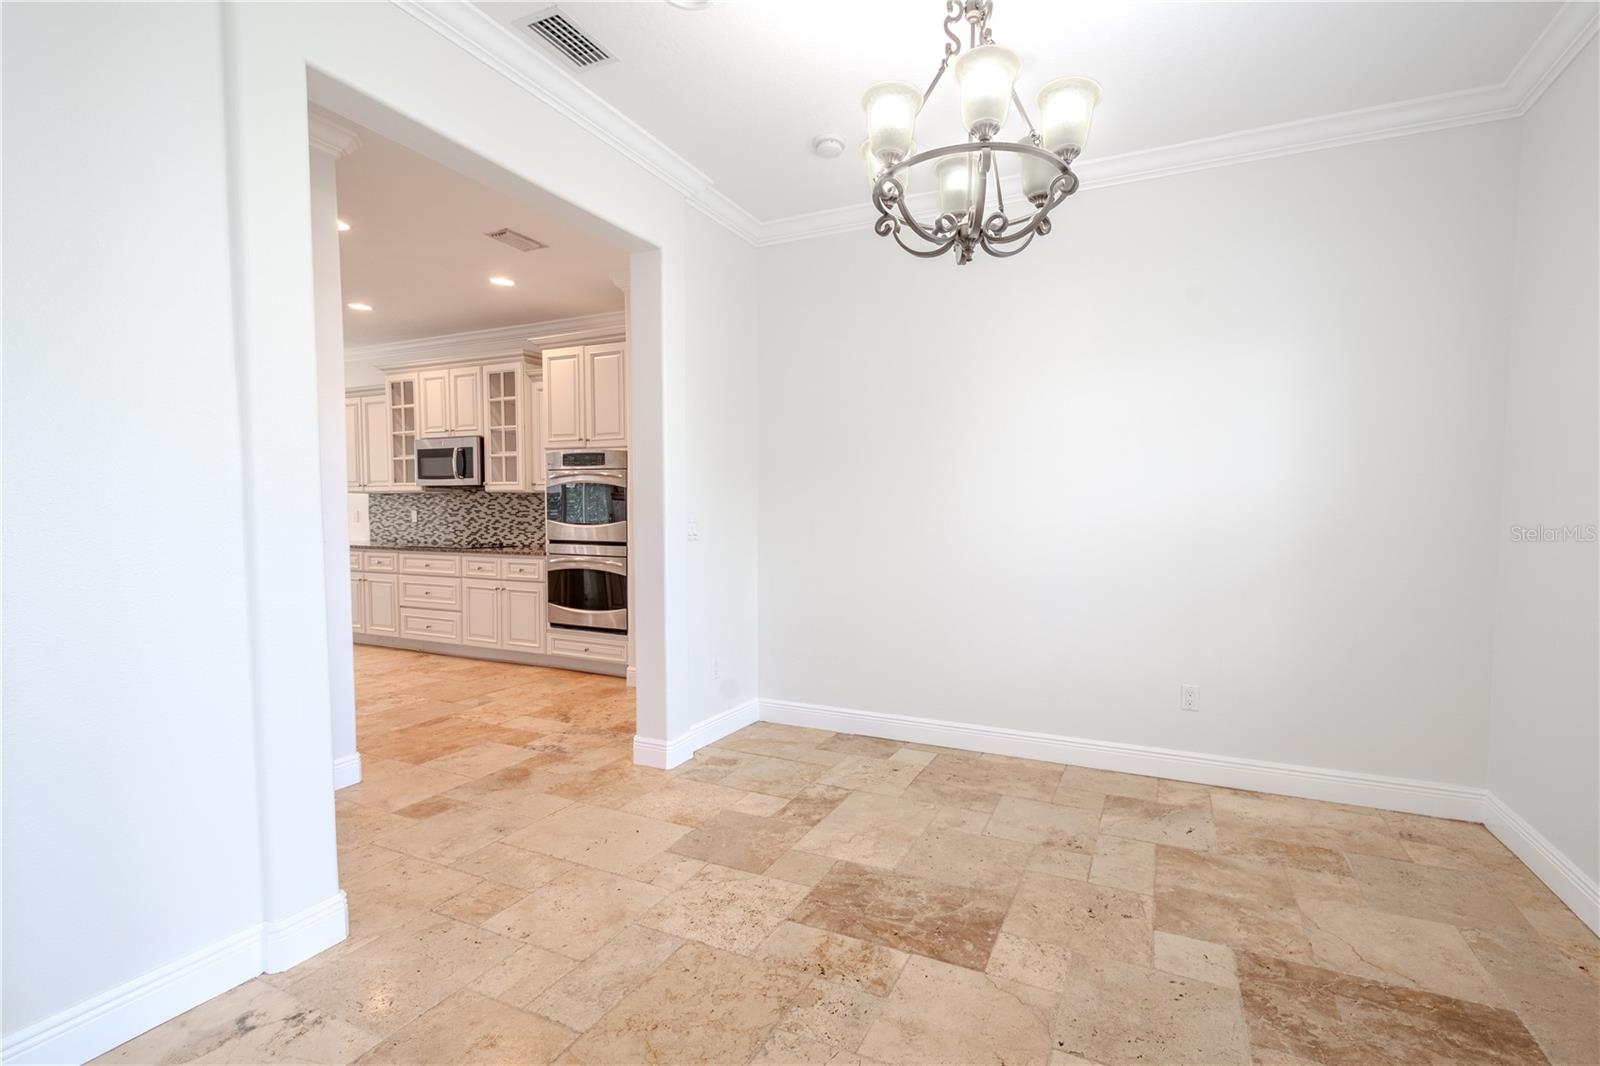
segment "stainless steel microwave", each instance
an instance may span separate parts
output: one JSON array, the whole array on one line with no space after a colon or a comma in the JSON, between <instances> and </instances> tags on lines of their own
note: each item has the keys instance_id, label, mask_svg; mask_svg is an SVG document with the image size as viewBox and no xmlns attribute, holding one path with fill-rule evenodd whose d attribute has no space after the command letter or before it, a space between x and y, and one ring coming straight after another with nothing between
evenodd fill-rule
<instances>
[{"instance_id":1,"label":"stainless steel microwave","mask_svg":"<svg viewBox=\"0 0 1600 1066\"><path fill-rule=\"evenodd\" d=\"M417 486L424 488L481 486L483 482L482 456L483 438L476 436L418 439L415 449Z\"/></svg>"}]
</instances>

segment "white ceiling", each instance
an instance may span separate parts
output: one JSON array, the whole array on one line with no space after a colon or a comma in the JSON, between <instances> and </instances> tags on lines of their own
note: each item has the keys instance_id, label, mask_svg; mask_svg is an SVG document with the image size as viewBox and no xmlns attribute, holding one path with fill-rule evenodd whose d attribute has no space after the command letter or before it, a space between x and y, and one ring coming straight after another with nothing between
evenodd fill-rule
<instances>
[{"instance_id":1,"label":"white ceiling","mask_svg":"<svg viewBox=\"0 0 1600 1066\"><path fill-rule=\"evenodd\" d=\"M371 313L344 309L344 337L347 348L467 331L502 327L621 310L624 297L611 278L627 273L628 254L374 133L351 125L360 138L360 147L336 163L339 214L352 228L340 236L342 300L371 304ZM508 226L548 244L547 248L523 253L489 239L484 233ZM488 284L490 275L505 275L517 282L513 289Z\"/></svg>"},{"instance_id":2,"label":"white ceiling","mask_svg":"<svg viewBox=\"0 0 1600 1066\"><path fill-rule=\"evenodd\" d=\"M1310 3L1084 2L1077 0L997 0L991 25L996 42L1016 49L1025 60L1019 89L1025 105L1050 77L1082 73L1101 81L1105 93L1084 159L1088 160L1504 82L1561 6L1557 3ZM711 178L722 192L762 222L863 203L866 180L856 149L863 136L859 96L870 83L894 77L925 86L943 52L941 0L863 0L830 6L787 0L718 0L695 12L664 3L563 0L559 6L616 59L582 72L558 59L579 81ZM959 139L954 77L948 73L919 125L924 146ZM506 26L549 7L549 2L480 2L476 6ZM844 156L827 161L810 154L813 136L835 134L848 144ZM524 33L527 48L553 55Z\"/></svg>"}]
</instances>

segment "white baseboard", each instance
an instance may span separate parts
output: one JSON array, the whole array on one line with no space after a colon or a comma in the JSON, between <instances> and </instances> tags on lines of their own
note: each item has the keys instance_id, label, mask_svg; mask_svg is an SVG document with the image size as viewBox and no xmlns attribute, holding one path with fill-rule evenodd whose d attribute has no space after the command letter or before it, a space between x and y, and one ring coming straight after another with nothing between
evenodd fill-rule
<instances>
[{"instance_id":1,"label":"white baseboard","mask_svg":"<svg viewBox=\"0 0 1600 1066\"><path fill-rule=\"evenodd\" d=\"M635 736L634 741L634 760L636 764L663 769L671 769L689 760L699 748L712 743L758 720L759 704L757 700L750 700L703 721L679 736L668 740Z\"/></svg>"},{"instance_id":2,"label":"white baseboard","mask_svg":"<svg viewBox=\"0 0 1600 1066\"><path fill-rule=\"evenodd\" d=\"M347 925L345 896L342 892L282 922L254 925L0 1039L0 1060L10 1066L37 1063L83 1063L170 1019L266 971L276 972L308 958L343 938Z\"/></svg>"},{"instance_id":3,"label":"white baseboard","mask_svg":"<svg viewBox=\"0 0 1600 1066\"><path fill-rule=\"evenodd\" d=\"M348 934L348 912L346 894L341 890L334 895L288 918L263 925L261 937L262 951L261 955L262 971L269 973L282 972L342 941Z\"/></svg>"},{"instance_id":4,"label":"white baseboard","mask_svg":"<svg viewBox=\"0 0 1600 1066\"><path fill-rule=\"evenodd\" d=\"M333 761L333 786L336 791L361 782L361 758L359 752L350 755L341 757Z\"/></svg>"},{"instance_id":5,"label":"white baseboard","mask_svg":"<svg viewBox=\"0 0 1600 1066\"><path fill-rule=\"evenodd\" d=\"M1592 930L1600 935L1600 883L1586 875L1571 859L1533 826L1510 808L1494 792L1486 792L1483 821L1487 828L1537 876Z\"/></svg>"},{"instance_id":6,"label":"white baseboard","mask_svg":"<svg viewBox=\"0 0 1600 1066\"><path fill-rule=\"evenodd\" d=\"M1121 743L776 700L760 700L760 718L766 721L1069 764L1094 768L1450 818L1481 821L1484 791L1480 788Z\"/></svg>"}]
</instances>

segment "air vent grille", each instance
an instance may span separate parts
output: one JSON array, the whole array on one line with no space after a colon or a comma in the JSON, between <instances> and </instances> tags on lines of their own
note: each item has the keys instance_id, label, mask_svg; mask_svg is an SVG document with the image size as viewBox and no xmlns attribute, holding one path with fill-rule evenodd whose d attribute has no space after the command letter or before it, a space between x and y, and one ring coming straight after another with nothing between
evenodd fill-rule
<instances>
[{"instance_id":1,"label":"air vent grille","mask_svg":"<svg viewBox=\"0 0 1600 1066\"><path fill-rule=\"evenodd\" d=\"M546 244L507 227L484 234L488 237L517 250L525 252L545 248Z\"/></svg>"},{"instance_id":2,"label":"air vent grille","mask_svg":"<svg viewBox=\"0 0 1600 1066\"><path fill-rule=\"evenodd\" d=\"M582 30L560 9L552 8L541 13L525 24L528 30L554 48L579 68L588 68L611 59L610 54Z\"/></svg>"}]
</instances>

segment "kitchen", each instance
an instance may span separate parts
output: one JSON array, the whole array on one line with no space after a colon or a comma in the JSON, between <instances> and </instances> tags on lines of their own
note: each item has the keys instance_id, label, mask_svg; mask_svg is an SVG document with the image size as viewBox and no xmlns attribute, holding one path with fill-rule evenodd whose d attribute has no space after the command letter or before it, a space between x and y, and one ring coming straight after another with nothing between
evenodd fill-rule
<instances>
[{"instance_id":1,"label":"kitchen","mask_svg":"<svg viewBox=\"0 0 1600 1066\"><path fill-rule=\"evenodd\" d=\"M628 373L624 305L627 266L625 255L373 133L356 130L357 147L338 161L340 277L346 352L345 427L352 633L355 644L629 677L632 658L628 613Z\"/></svg>"}]
</instances>

